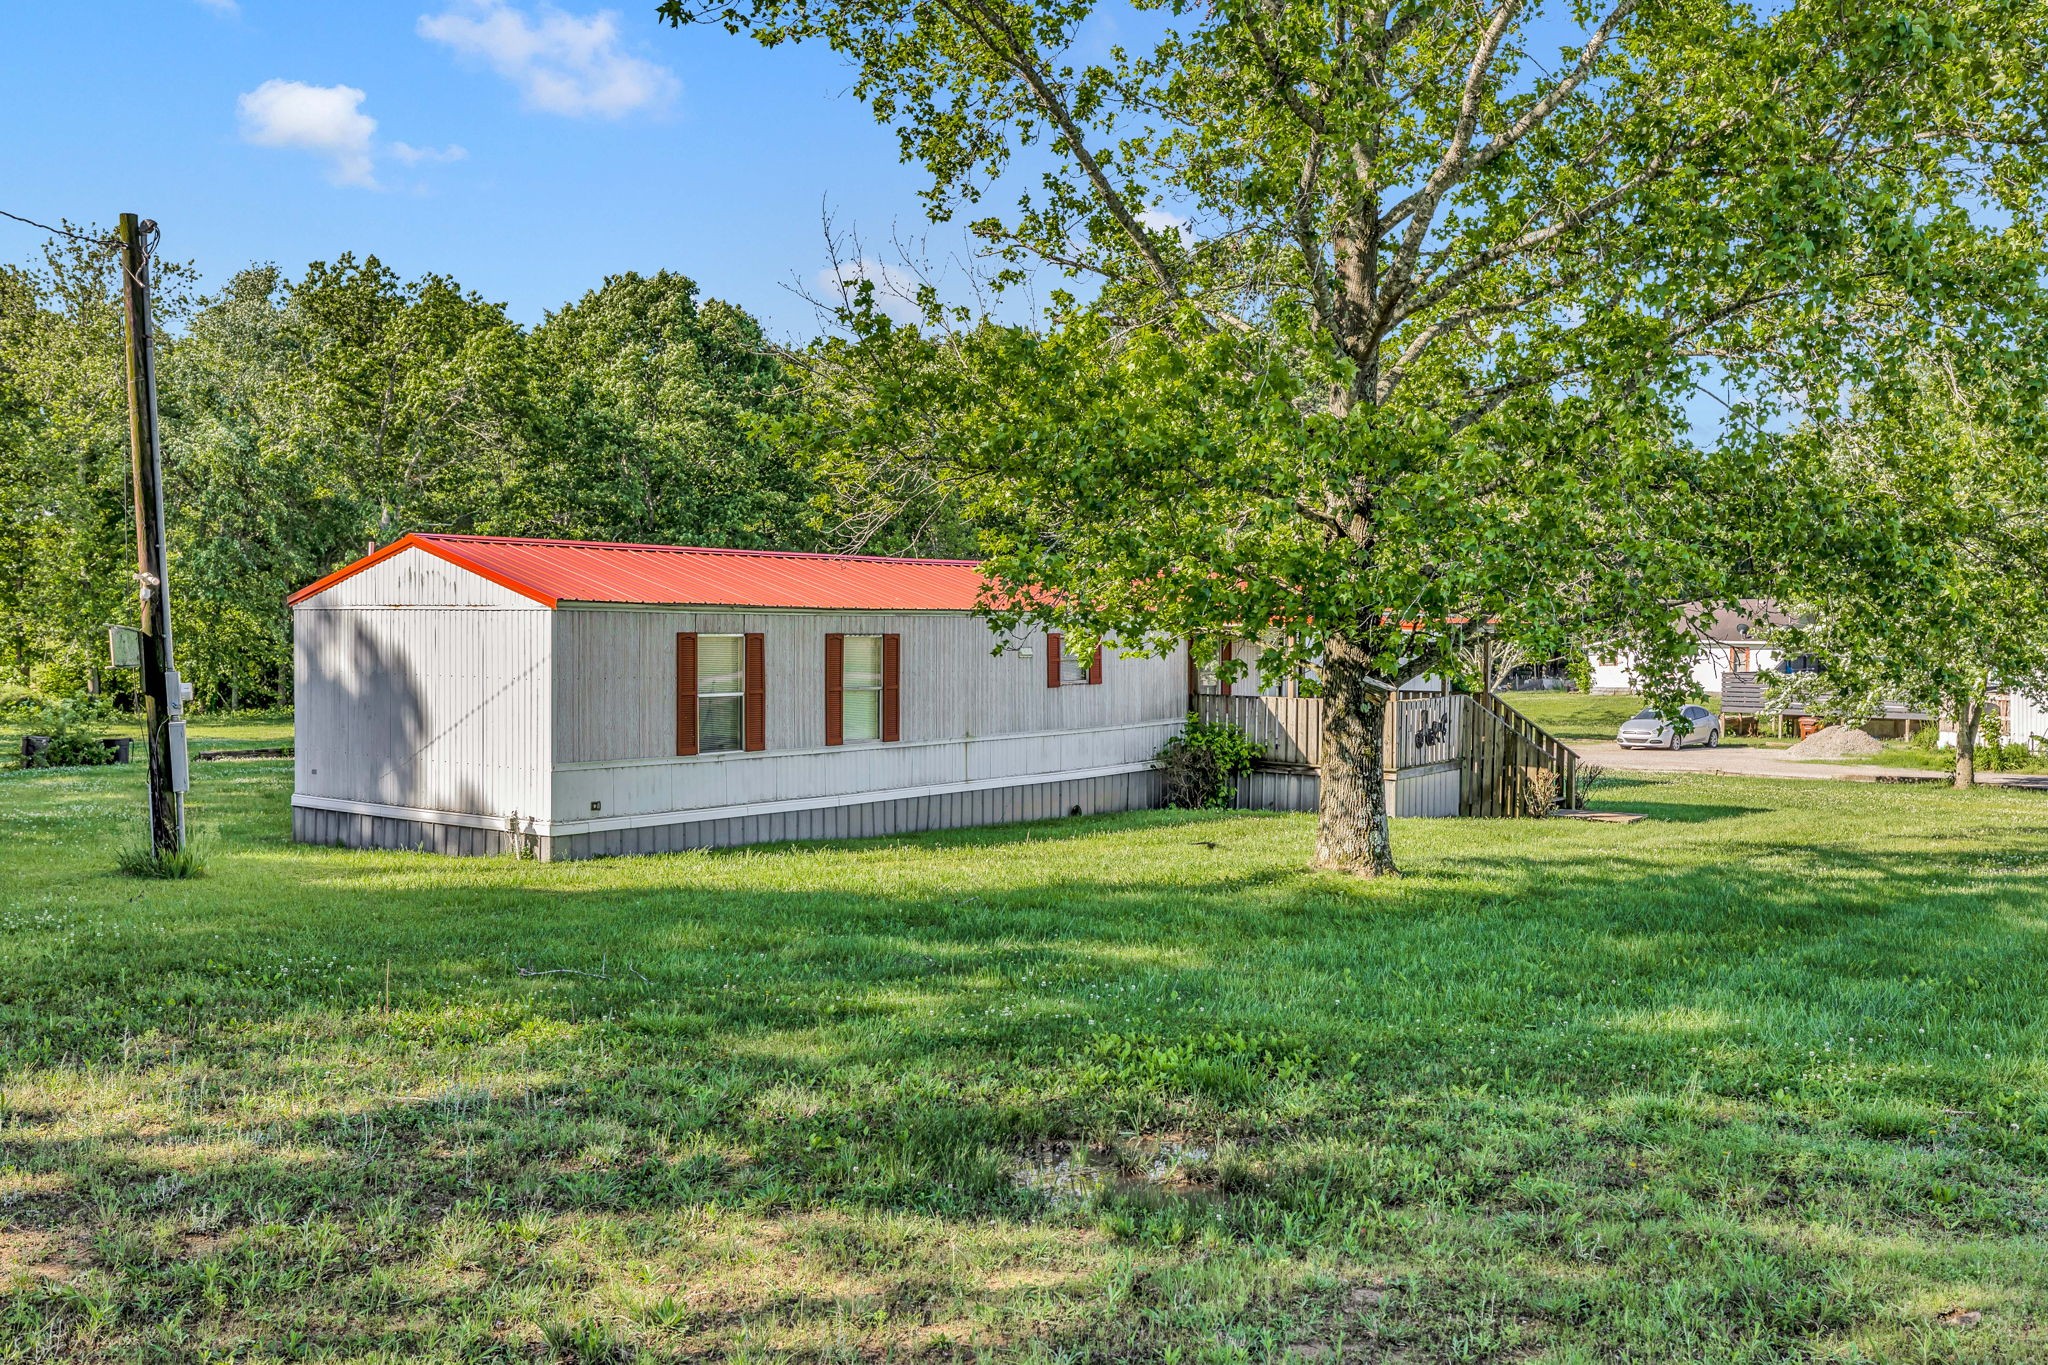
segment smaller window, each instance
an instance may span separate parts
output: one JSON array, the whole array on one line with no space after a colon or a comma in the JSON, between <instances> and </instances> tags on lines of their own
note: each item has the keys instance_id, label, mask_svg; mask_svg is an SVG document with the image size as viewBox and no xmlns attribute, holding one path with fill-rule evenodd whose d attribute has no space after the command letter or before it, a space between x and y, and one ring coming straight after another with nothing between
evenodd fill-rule
<instances>
[{"instance_id":1,"label":"smaller window","mask_svg":"<svg viewBox=\"0 0 2048 1365\"><path fill-rule=\"evenodd\" d=\"M1061 686L1087 685L1093 680L1091 671L1094 654L1077 654L1070 650L1064 650L1061 657Z\"/></svg>"},{"instance_id":2,"label":"smaller window","mask_svg":"<svg viewBox=\"0 0 2048 1365\"><path fill-rule=\"evenodd\" d=\"M880 741L882 733L883 642L880 635L845 635L843 645L841 716L843 739L848 744Z\"/></svg>"},{"instance_id":3,"label":"smaller window","mask_svg":"<svg viewBox=\"0 0 2048 1365\"><path fill-rule=\"evenodd\" d=\"M698 748L701 753L736 751L744 747L744 696L745 690L744 637L740 635L702 635L698 636Z\"/></svg>"}]
</instances>

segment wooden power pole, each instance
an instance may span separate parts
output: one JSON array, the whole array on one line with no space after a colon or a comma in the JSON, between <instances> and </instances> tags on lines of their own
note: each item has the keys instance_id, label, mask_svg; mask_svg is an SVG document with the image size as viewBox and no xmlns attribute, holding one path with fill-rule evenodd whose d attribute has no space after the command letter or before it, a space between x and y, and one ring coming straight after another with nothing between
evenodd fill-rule
<instances>
[{"instance_id":1,"label":"wooden power pole","mask_svg":"<svg viewBox=\"0 0 2048 1365\"><path fill-rule=\"evenodd\" d=\"M133 472L141 626L140 671L145 708L152 849L160 856L184 847L183 793L188 787L182 684L175 669L167 575L160 444L157 422L148 253L144 236L156 225L139 221L136 214L122 214L119 219L126 329L126 365Z\"/></svg>"}]
</instances>

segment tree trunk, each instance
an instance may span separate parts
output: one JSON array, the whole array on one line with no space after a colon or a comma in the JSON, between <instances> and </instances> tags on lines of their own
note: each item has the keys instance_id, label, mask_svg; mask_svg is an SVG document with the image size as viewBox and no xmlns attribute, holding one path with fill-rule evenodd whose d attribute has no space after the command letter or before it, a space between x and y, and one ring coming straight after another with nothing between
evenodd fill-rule
<instances>
[{"instance_id":1,"label":"tree trunk","mask_svg":"<svg viewBox=\"0 0 2048 1365\"><path fill-rule=\"evenodd\" d=\"M1383 773L1383 736L1387 693L1374 681L1365 653L1339 637L1326 642L1323 664L1323 727L1319 768L1319 814L1315 866L1367 876L1394 875L1397 871L1391 852Z\"/></svg>"},{"instance_id":2,"label":"tree trunk","mask_svg":"<svg viewBox=\"0 0 2048 1365\"><path fill-rule=\"evenodd\" d=\"M1960 790L1974 787L1976 730L1979 723L1981 706L1974 698L1959 698L1955 706L1956 728L1956 761L1953 785Z\"/></svg>"}]
</instances>

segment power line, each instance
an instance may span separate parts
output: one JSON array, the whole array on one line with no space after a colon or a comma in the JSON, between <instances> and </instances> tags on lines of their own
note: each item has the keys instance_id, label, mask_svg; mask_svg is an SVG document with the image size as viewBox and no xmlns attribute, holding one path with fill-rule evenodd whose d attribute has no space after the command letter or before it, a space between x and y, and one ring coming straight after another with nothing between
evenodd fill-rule
<instances>
[{"instance_id":1,"label":"power line","mask_svg":"<svg viewBox=\"0 0 2048 1365\"><path fill-rule=\"evenodd\" d=\"M0 209L0 217L4 217L38 229L50 234L64 237L104 249L112 249L118 246L118 241L110 237L93 237L66 227L52 226L27 217Z\"/></svg>"}]
</instances>

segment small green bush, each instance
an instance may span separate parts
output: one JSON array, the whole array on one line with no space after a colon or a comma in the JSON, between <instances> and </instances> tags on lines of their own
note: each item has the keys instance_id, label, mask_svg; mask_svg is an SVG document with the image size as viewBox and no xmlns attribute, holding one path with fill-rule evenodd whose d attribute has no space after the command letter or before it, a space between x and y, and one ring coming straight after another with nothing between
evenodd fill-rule
<instances>
[{"instance_id":1,"label":"small green bush","mask_svg":"<svg viewBox=\"0 0 2048 1365\"><path fill-rule=\"evenodd\" d=\"M102 699L77 698L56 701L39 707L31 723L32 732L48 736L50 743L39 752L22 760L25 767L44 768L103 765L114 761L115 755L101 740L100 731L112 721L112 707Z\"/></svg>"},{"instance_id":2,"label":"small green bush","mask_svg":"<svg viewBox=\"0 0 2048 1365\"><path fill-rule=\"evenodd\" d=\"M1230 806L1235 778L1249 771L1254 761L1264 754L1264 747L1249 738L1240 728L1228 722L1208 722L1190 713L1183 733L1165 744L1158 755L1165 771L1165 799L1168 806L1185 809L1224 809Z\"/></svg>"},{"instance_id":3,"label":"small green bush","mask_svg":"<svg viewBox=\"0 0 2048 1365\"><path fill-rule=\"evenodd\" d=\"M205 851L196 840L188 840L184 848L175 852L159 854L147 841L122 849L116 856L116 870L123 875L145 879L162 880L186 880L204 876L207 860Z\"/></svg>"},{"instance_id":4,"label":"small green bush","mask_svg":"<svg viewBox=\"0 0 2048 1365\"><path fill-rule=\"evenodd\" d=\"M9 682L0 682L0 718L25 720L33 717L49 702L46 698L32 688Z\"/></svg>"},{"instance_id":5,"label":"small green bush","mask_svg":"<svg viewBox=\"0 0 2048 1365\"><path fill-rule=\"evenodd\" d=\"M1574 654L1567 658L1567 671L1573 690L1581 694L1589 695L1592 690L1592 682L1593 670L1590 656L1583 654Z\"/></svg>"}]
</instances>

